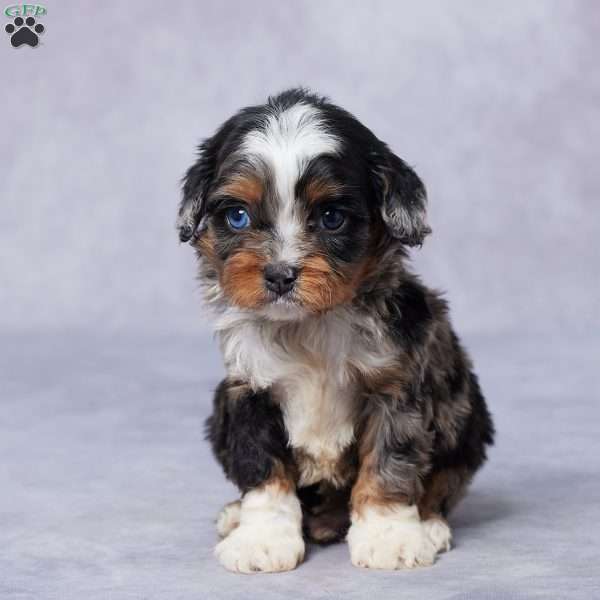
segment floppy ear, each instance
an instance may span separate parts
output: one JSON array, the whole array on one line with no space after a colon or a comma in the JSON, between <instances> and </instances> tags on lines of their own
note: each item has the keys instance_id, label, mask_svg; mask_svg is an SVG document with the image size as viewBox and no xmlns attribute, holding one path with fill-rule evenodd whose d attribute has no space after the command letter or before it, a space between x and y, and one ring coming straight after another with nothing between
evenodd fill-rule
<instances>
[{"instance_id":1,"label":"floppy ear","mask_svg":"<svg viewBox=\"0 0 600 600\"><path fill-rule=\"evenodd\" d=\"M186 242L193 238L200 223L205 214L205 200L216 173L217 165L217 153L221 145L220 132L203 142L198 148L198 157L196 162L187 172L183 179L183 196L179 208L177 223L180 241Z\"/></svg>"},{"instance_id":2,"label":"floppy ear","mask_svg":"<svg viewBox=\"0 0 600 600\"><path fill-rule=\"evenodd\" d=\"M383 153L377 155L374 168L377 180L375 184L381 196L381 211L383 219L391 235L408 246L422 245L425 237L432 232L426 221L426 205L427 199L424 185L413 169L386 147Z\"/></svg>"}]
</instances>

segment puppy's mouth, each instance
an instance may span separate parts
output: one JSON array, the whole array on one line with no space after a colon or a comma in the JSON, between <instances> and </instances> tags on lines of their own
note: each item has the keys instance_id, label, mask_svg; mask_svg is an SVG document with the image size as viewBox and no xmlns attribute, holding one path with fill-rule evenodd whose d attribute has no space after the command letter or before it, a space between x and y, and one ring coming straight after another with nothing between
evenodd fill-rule
<instances>
[{"instance_id":1,"label":"puppy's mouth","mask_svg":"<svg viewBox=\"0 0 600 600\"><path fill-rule=\"evenodd\" d=\"M294 306L300 305L300 303L294 288L293 287L290 291L280 294L267 290L266 293L266 304L271 305Z\"/></svg>"},{"instance_id":2,"label":"puppy's mouth","mask_svg":"<svg viewBox=\"0 0 600 600\"><path fill-rule=\"evenodd\" d=\"M283 294L278 294L268 291L266 295L266 302L259 310L262 316L272 320L282 321L291 320L297 320L305 316L306 311L293 289Z\"/></svg>"}]
</instances>

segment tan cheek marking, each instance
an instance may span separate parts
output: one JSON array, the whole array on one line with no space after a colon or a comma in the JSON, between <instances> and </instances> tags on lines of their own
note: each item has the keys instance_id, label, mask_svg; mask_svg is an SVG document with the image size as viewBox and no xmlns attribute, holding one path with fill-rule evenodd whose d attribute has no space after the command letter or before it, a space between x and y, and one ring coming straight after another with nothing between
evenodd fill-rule
<instances>
[{"instance_id":1,"label":"tan cheek marking","mask_svg":"<svg viewBox=\"0 0 600 600\"><path fill-rule=\"evenodd\" d=\"M261 201L263 194L263 187L261 181L254 177L246 177L238 176L220 188L218 192L219 194L228 195L244 200L249 204L256 204Z\"/></svg>"},{"instance_id":2,"label":"tan cheek marking","mask_svg":"<svg viewBox=\"0 0 600 600\"><path fill-rule=\"evenodd\" d=\"M321 310L330 305L333 298L333 291L334 287L333 274L327 262L322 257L311 257L306 259L303 265L299 279L298 286L298 295L303 305L310 309L317 311Z\"/></svg>"},{"instance_id":3,"label":"tan cheek marking","mask_svg":"<svg viewBox=\"0 0 600 600\"><path fill-rule=\"evenodd\" d=\"M364 279L369 269L370 260L364 261L356 267L352 276L344 277L340 274L335 272L326 260L320 256L313 256L306 259L303 265L299 279L298 296L305 307L315 312L319 312L340 304L348 302L353 298L359 285Z\"/></svg>"},{"instance_id":4,"label":"tan cheek marking","mask_svg":"<svg viewBox=\"0 0 600 600\"><path fill-rule=\"evenodd\" d=\"M224 291L234 304L243 308L256 308L265 302L265 292L263 284L263 271L266 259L256 253L245 249L234 254L225 262L221 278L221 284Z\"/></svg>"}]
</instances>

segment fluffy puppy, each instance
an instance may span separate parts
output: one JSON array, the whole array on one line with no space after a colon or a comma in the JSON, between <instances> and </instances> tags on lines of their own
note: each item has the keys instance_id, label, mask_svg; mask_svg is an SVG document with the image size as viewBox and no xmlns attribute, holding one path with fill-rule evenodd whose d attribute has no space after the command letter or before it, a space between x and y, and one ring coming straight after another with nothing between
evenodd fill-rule
<instances>
[{"instance_id":1,"label":"fluffy puppy","mask_svg":"<svg viewBox=\"0 0 600 600\"><path fill-rule=\"evenodd\" d=\"M225 506L216 524L221 538L214 552L225 568L239 573L293 570L304 557L306 539L324 543L347 538L352 564L363 567L391 569L432 565L438 552L449 549L451 536L446 517L486 457L486 445L492 444L493 426L470 361L448 321L446 302L406 268L407 247L420 246L428 233L425 187L414 171L350 113L305 90L295 89L270 98L265 105L246 108L234 115L200 146L198 159L185 175L178 221L180 240L190 242L197 251L200 279L207 304L213 308L227 375L215 391L213 415L207 420L207 436L227 477L239 487L242 499Z\"/></svg>"}]
</instances>

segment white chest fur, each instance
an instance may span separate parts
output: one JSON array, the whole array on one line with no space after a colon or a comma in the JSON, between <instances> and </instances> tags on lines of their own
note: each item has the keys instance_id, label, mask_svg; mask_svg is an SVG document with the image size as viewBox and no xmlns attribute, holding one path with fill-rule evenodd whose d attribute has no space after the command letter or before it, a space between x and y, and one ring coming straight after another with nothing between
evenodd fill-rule
<instances>
[{"instance_id":1,"label":"white chest fur","mask_svg":"<svg viewBox=\"0 0 600 600\"><path fill-rule=\"evenodd\" d=\"M274 400L280 403L291 447L302 455L300 463L300 484L307 485L323 479L335 481L336 466L345 449L352 443L360 402L357 376L386 365L393 356L378 323L366 323L362 317L359 328L350 311L332 312L318 318L304 319L299 322L281 322L265 320L248 313L230 310L219 319L217 326L228 375L248 382L255 389L271 388Z\"/></svg>"},{"instance_id":2,"label":"white chest fur","mask_svg":"<svg viewBox=\"0 0 600 600\"><path fill-rule=\"evenodd\" d=\"M335 481L338 462L343 452L353 441L358 403L356 385L351 381L340 381L325 362L321 365L299 364L297 374L282 380L274 385L274 394L281 404L290 444L295 449L301 451L303 458L300 462L300 485L308 485L323 479Z\"/></svg>"}]
</instances>

